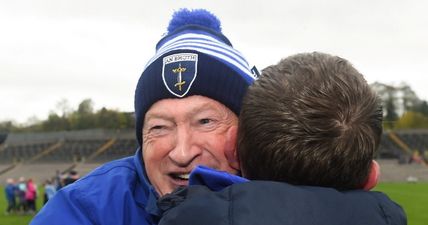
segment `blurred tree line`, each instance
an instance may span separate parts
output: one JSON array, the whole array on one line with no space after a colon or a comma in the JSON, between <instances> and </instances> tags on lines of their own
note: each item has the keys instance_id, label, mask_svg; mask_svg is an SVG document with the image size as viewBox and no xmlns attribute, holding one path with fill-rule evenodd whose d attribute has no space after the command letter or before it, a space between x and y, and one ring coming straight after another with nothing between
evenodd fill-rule
<instances>
[{"instance_id":1,"label":"blurred tree line","mask_svg":"<svg viewBox=\"0 0 428 225\"><path fill-rule=\"evenodd\" d=\"M107 109L104 107L99 110L95 111L93 106L94 104L91 99L85 99L79 104L76 110L71 110L66 99L64 99L58 102L56 107L59 112L51 111L47 119L40 121L33 121L28 125L18 125L10 121L0 122L0 131L7 132L37 132L60 131L90 129L98 128L109 129L119 129L134 128L135 124L134 114L129 112L121 112L117 110Z\"/></svg>"},{"instance_id":2,"label":"blurred tree line","mask_svg":"<svg viewBox=\"0 0 428 225\"><path fill-rule=\"evenodd\" d=\"M47 119L42 121L35 120L28 125L17 125L10 121L0 122L0 132L20 132L29 131L33 132L44 131L51 131L74 130L99 128L108 129L124 129L128 128L133 129L135 121L134 114L130 112L122 112L105 108L95 111L93 107L94 103L91 99L84 99L78 106L76 110L71 110L68 104L67 100L62 100L56 104L56 111L51 111ZM371 86L379 95L382 100L384 116L384 127L386 130L393 129L409 129L428 128L428 102L419 98L409 85L402 83L398 85L391 85L375 82Z\"/></svg>"},{"instance_id":3,"label":"blurred tree line","mask_svg":"<svg viewBox=\"0 0 428 225\"><path fill-rule=\"evenodd\" d=\"M395 86L375 82L371 86L379 95L382 100L384 116L384 129L411 129L428 128L428 104L426 100L421 100L411 88L410 86L404 83Z\"/></svg>"}]
</instances>

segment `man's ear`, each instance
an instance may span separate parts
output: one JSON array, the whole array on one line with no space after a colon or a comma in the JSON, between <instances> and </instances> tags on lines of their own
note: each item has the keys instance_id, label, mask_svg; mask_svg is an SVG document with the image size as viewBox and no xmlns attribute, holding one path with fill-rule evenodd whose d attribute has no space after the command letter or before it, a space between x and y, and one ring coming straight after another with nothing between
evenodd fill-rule
<instances>
[{"instance_id":1,"label":"man's ear","mask_svg":"<svg viewBox=\"0 0 428 225\"><path fill-rule=\"evenodd\" d=\"M237 136L238 128L237 126L233 126L228 129L228 130L226 134L226 146L224 154L230 166L234 169L240 171L240 165L238 156L237 151Z\"/></svg>"},{"instance_id":2,"label":"man's ear","mask_svg":"<svg viewBox=\"0 0 428 225\"><path fill-rule=\"evenodd\" d=\"M364 190L368 191L375 187L377 184L380 174L380 167L378 163L374 160L372 160L371 168L367 179L363 187Z\"/></svg>"}]
</instances>

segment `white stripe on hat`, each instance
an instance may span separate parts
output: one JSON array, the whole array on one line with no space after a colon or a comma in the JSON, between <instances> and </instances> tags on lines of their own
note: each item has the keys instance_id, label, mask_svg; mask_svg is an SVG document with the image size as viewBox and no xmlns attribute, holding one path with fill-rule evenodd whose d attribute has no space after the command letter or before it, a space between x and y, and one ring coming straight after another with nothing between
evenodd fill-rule
<instances>
[{"instance_id":1,"label":"white stripe on hat","mask_svg":"<svg viewBox=\"0 0 428 225\"><path fill-rule=\"evenodd\" d=\"M177 42L186 41L190 43L195 42L193 40L197 39L199 43L205 43L209 45L213 45L224 48L222 49L224 50L218 49L214 48L212 49L218 51L222 51L226 54L232 54L236 55L231 58L236 58L236 56L242 60L237 59L244 66L248 67L248 64L245 59L240 52L234 49L230 46L217 40L210 36L201 34L192 33L188 33L186 34L181 34L178 36L170 40L165 43L159 48L158 48L157 52L147 64L146 67L154 61L161 55L165 53L169 50L168 48L176 44ZM229 53L226 51L232 52L234 53ZM206 46L204 47L208 47L210 46Z\"/></svg>"},{"instance_id":2,"label":"white stripe on hat","mask_svg":"<svg viewBox=\"0 0 428 225\"><path fill-rule=\"evenodd\" d=\"M244 67L249 67L247 62L242 60L240 57L227 51L227 49L220 48L207 44L201 43L203 44L192 42L182 42L184 43L179 43L172 45L168 48L164 50L159 52L155 55L162 55L167 52L171 51L180 47L187 47L185 46L191 47L205 49L210 50L214 52L217 52L226 56L235 61Z\"/></svg>"},{"instance_id":3,"label":"white stripe on hat","mask_svg":"<svg viewBox=\"0 0 428 225\"><path fill-rule=\"evenodd\" d=\"M190 33L188 34L182 34L177 37L170 40L161 46L158 50L155 56L146 64L145 68L146 68L157 59L164 54L170 51L182 49L193 50L210 55L214 56L232 65L246 74L254 80L254 77L247 63L242 55L238 51L234 49L230 46L223 43L209 36L200 34Z\"/></svg>"},{"instance_id":4,"label":"white stripe on hat","mask_svg":"<svg viewBox=\"0 0 428 225\"><path fill-rule=\"evenodd\" d=\"M251 71L250 68L246 67L244 67L235 60L228 57L223 54L209 50L201 48L184 46L185 47L178 47L170 50L172 51L181 49L188 50L192 50L196 51L210 55L214 56L232 65L238 69L243 72L254 80L255 79L254 76Z\"/></svg>"},{"instance_id":5,"label":"white stripe on hat","mask_svg":"<svg viewBox=\"0 0 428 225\"><path fill-rule=\"evenodd\" d=\"M204 48L209 48L216 51L229 52L226 54L232 55L244 66L248 66L248 64L244 58L243 58L242 54L229 46L224 44L209 42L199 39L184 39L186 40L181 40L174 43L170 45L166 48L161 48L157 51L160 52L165 52L169 49L179 45L184 46L184 45L193 46L198 46Z\"/></svg>"},{"instance_id":6,"label":"white stripe on hat","mask_svg":"<svg viewBox=\"0 0 428 225\"><path fill-rule=\"evenodd\" d=\"M241 54L241 53L232 47L210 36L201 34L193 33L189 33L185 34L182 34L168 41L161 46L161 47L157 49L157 52L161 51L161 50L166 48L175 43L184 40L195 40L195 43L198 39L199 41L203 41L206 43L216 44L218 46L222 46L226 49L228 49L232 52L233 52L240 57L245 61L245 59Z\"/></svg>"},{"instance_id":7,"label":"white stripe on hat","mask_svg":"<svg viewBox=\"0 0 428 225\"><path fill-rule=\"evenodd\" d=\"M222 43L222 42L210 36L196 33L184 33L186 34L181 34L164 43L160 48L162 48L171 44L172 43L182 39L193 38L198 38L205 39L209 41L220 43Z\"/></svg>"}]
</instances>

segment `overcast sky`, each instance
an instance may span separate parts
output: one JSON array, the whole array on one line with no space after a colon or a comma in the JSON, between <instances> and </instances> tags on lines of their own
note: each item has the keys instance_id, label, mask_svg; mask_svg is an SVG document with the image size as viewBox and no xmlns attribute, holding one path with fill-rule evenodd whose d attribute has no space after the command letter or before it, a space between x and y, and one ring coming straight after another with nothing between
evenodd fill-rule
<instances>
[{"instance_id":1,"label":"overcast sky","mask_svg":"<svg viewBox=\"0 0 428 225\"><path fill-rule=\"evenodd\" d=\"M236 49L240 50L251 64L255 64L260 69L277 62L283 57L302 52L322 51L348 59L363 74L370 83L377 81L390 84L408 83L421 99L428 99L428 3L424 1L410 0L405 1L375 0L286 1L254 0L235 1L231 0L191 1L169 0L22 0L0 1L0 120L13 120L20 123L27 122L30 117L45 119L51 110L55 110L58 102L63 99L68 99L70 106L74 108L85 98L92 98L96 109L103 107L132 112L135 86L145 64L155 52L155 45L165 31L172 13L179 8L206 8L218 16L222 23L223 32L231 41Z\"/></svg>"}]
</instances>

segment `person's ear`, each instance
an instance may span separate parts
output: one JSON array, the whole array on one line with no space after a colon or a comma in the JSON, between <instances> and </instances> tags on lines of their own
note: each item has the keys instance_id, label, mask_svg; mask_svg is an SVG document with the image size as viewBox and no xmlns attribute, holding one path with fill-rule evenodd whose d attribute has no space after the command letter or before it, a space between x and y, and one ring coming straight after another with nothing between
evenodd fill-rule
<instances>
[{"instance_id":1,"label":"person's ear","mask_svg":"<svg viewBox=\"0 0 428 225\"><path fill-rule=\"evenodd\" d=\"M237 136L238 128L237 126L233 126L228 129L228 130L226 134L226 142L225 151L224 153L227 160L230 166L234 169L238 171L240 171L240 165L238 156L237 151Z\"/></svg>"},{"instance_id":2,"label":"person's ear","mask_svg":"<svg viewBox=\"0 0 428 225\"><path fill-rule=\"evenodd\" d=\"M363 187L364 190L368 191L375 187L377 184L380 174L380 167L378 163L374 160L372 160L371 168L367 179Z\"/></svg>"}]
</instances>

